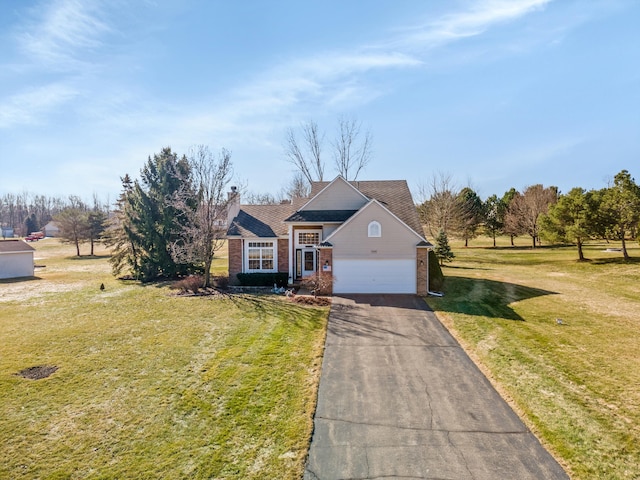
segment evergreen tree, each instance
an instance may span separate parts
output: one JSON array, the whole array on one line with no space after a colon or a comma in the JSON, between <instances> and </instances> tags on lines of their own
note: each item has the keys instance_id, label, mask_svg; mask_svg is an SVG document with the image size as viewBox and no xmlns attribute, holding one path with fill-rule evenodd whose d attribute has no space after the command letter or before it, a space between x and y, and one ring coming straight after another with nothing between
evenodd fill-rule
<instances>
[{"instance_id":1,"label":"evergreen tree","mask_svg":"<svg viewBox=\"0 0 640 480\"><path fill-rule=\"evenodd\" d=\"M484 210L485 218L484 229L486 234L492 237L494 248L496 245L496 236L502 233L504 228L504 218L506 210L506 205L502 199L499 199L495 194L487 198L487 199L484 203Z\"/></svg>"},{"instance_id":2,"label":"evergreen tree","mask_svg":"<svg viewBox=\"0 0 640 480\"><path fill-rule=\"evenodd\" d=\"M159 154L150 157L141 171L140 181L131 182L129 178L120 197L109 234L109 242L114 248L112 266L116 275L126 266L137 280L148 281L161 277L170 278L194 272L193 264L176 263L171 253L173 247L183 242L181 235L188 217L174 206L174 200L190 177L189 165L186 157L179 158L168 146ZM114 228L121 231L114 232Z\"/></svg>"},{"instance_id":3,"label":"evergreen tree","mask_svg":"<svg viewBox=\"0 0 640 480\"><path fill-rule=\"evenodd\" d=\"M596 234L596 220L598 209L598 202L592 192L587 192L581 188L577 187L570 190L568 194L560 196L557 203L551 205L547 215L543 215L540 220L541 233L550 240L576 242L578 249L578 255L580 262L585 260L582 247L585 240Z\"/></svg>"},{"instance_id":4,"label":"evergreen tree","mask_svg":"<svg viewBox=\"0 0 640 480\"><path fill-rule=\"evenodd\" d=\"M125 268L134 274L139 271L139 258L137 246L137 236L133 228L133 223L132 218L135 217L135 212L131 210L131 203L130 198L133 194L133 182L129 175L125 174L121 179L123 189L117 200L113 213L106 223L106 228L103 234L103 240L105 244L112 249L112 254L109 261L110 261L114 275L119 275Z\"/></svg>"},{"instance_id":5,"label":"evergreen tree","mask_svg":"<svg viewBox=\"0 0 640 480\"><path fill-rule=\"evenodd\" d=\"M477 232L480 226L484 221L484 213L483 204L476 192L469 187L464 187L458 195L460 217L459 221L460 225L460 236L465 242L467 248L469 240L477 237Z\"/></svg>"},{"instance_id":6,"label":"evergreen tree","mask_svg":"<svg viewBox=\"0 0 640 480\"><path fill-rule=\"evenodd\" d=\"M608 219L608 230L622 242L623 257L626 261L630 258L627 251L626 244L627 233L633 236L637 229L640 218L640 188L636 183L627 170L623 170L614 177L613 185L605 190L603 194L601 212L604 218Z\"/></svg>"},{"instance_id":7,"label":"evergreen tree","mask_svg":"<svg viewBox=\"0 0 640 480\"><path fill-rule=\"evenodd\" d=\"M441 265L443 265L445 261L451 262L455 256L450 247L447 234L444 230L440 230L435 240L436 244L434 251L435 255L439 260Z\"/></svg>"},{"instance_id":8,"label":"evergreen tree","mask_svg":"<svg viewBox=\"0 0 640 480\"><path fill-rule=\"evenodd\" d=\"M87 213L87 238L90 244L90 255L94 256L94 244L99 241L105 229L105 224L107 217L106 213L101 210L94 210Z\"/></svg>"},{"instance_id":9,"label":"evergreen tree","mask_svg":"<svg viewBox=\"0 0 640 480\"><path fill-rule=\"evenodd\" d=\"M26 234L30 234L39 230L38 226L35 213L33 213L25 220Z\"/></svg>"}]
</instances>

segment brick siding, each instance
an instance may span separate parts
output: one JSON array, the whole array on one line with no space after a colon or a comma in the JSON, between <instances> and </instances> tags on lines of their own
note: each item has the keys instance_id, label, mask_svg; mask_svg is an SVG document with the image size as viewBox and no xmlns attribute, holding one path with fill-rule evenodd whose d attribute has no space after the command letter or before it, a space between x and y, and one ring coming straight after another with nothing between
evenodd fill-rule
<instances>
[{"instance_id":1,"label":"brick siding","mask_svg":"<svg viewBox=\"0 0 640 480\"><path fill-rule=\"evenodd\" d=\"M236 275L242 272L242 261L243 257L242 244L242 239L228 239L228 247L229 281L231 285L237 285L239 282Z\"/></svg>"},{"instance_id":2,"label":"brick siding","mask_svg":"<svg viewBox=\"0 0 640 480\"><path fill-rule=\"evenodd\" d=\"M418 248L417 251L416 262L417 260L417 270L416 268L417 276L417 294L423 296L428 294L428 248Z\"/></svg>"}]
</instances>

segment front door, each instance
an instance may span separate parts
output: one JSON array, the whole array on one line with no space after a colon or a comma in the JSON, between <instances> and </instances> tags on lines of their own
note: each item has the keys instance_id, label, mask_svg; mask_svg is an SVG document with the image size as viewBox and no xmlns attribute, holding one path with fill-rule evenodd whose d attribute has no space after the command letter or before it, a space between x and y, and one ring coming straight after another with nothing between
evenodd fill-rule
<instances>
[{"instance_id":1,"label":"front door","mask_svg":"<svg viewBox=\"0 0 640 480\"><path fill-rule=\"evenodd\" d=\"M302 249L301 262L302 277L306 277L316 272L316 249Z\"/></svg>"}]
</instances>

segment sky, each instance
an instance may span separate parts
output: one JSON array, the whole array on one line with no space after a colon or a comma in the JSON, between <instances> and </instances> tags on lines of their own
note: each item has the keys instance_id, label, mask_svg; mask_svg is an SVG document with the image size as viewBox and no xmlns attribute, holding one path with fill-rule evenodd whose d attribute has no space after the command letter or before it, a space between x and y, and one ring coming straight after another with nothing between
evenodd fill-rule
<instances>
[{"instance_id":1,"label":"sky","mask_svg":"<svg viewBox=\"0 0 640 480\"><path fill-rule=\"evenodd\" d=\"M624 168L640 181L640 2L633 0L480 0L458 1L390 0L345 1L255 0L229 1L207 0L0 0L0 194L25 192L55 196L99 197L114 201L120 191L122 175L137 177L148 157L168 146L181 155L197 144L231 151L236 182L252 193L279 193L295 172L284 153L286 131L313 119L325 133L326 180L336 176L329 146L340 117L357 119L372 136L372 159L359 180L406 179L416 198L435 176L449 176L458 187L471 186L482 198L539 183L566 192L573 187L601 188Z\"/></svg>"}]
</instances>

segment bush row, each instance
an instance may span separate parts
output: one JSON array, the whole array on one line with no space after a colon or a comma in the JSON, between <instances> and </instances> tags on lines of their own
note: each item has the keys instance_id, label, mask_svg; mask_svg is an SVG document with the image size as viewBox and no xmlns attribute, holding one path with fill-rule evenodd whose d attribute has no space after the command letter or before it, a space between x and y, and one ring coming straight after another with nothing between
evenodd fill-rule
<instances>
[{"instance_id":1,"label":"bush row","mask_svg":"<svg viewBox=\"0 0 640 480\"><path fill-rule=\"evenodd\" d=\"M238 273L237 277L241 285L246 286L272 286L275 284L279 287L286 287L288 283L288 273Z\"/></svg>"}]
</instances>

